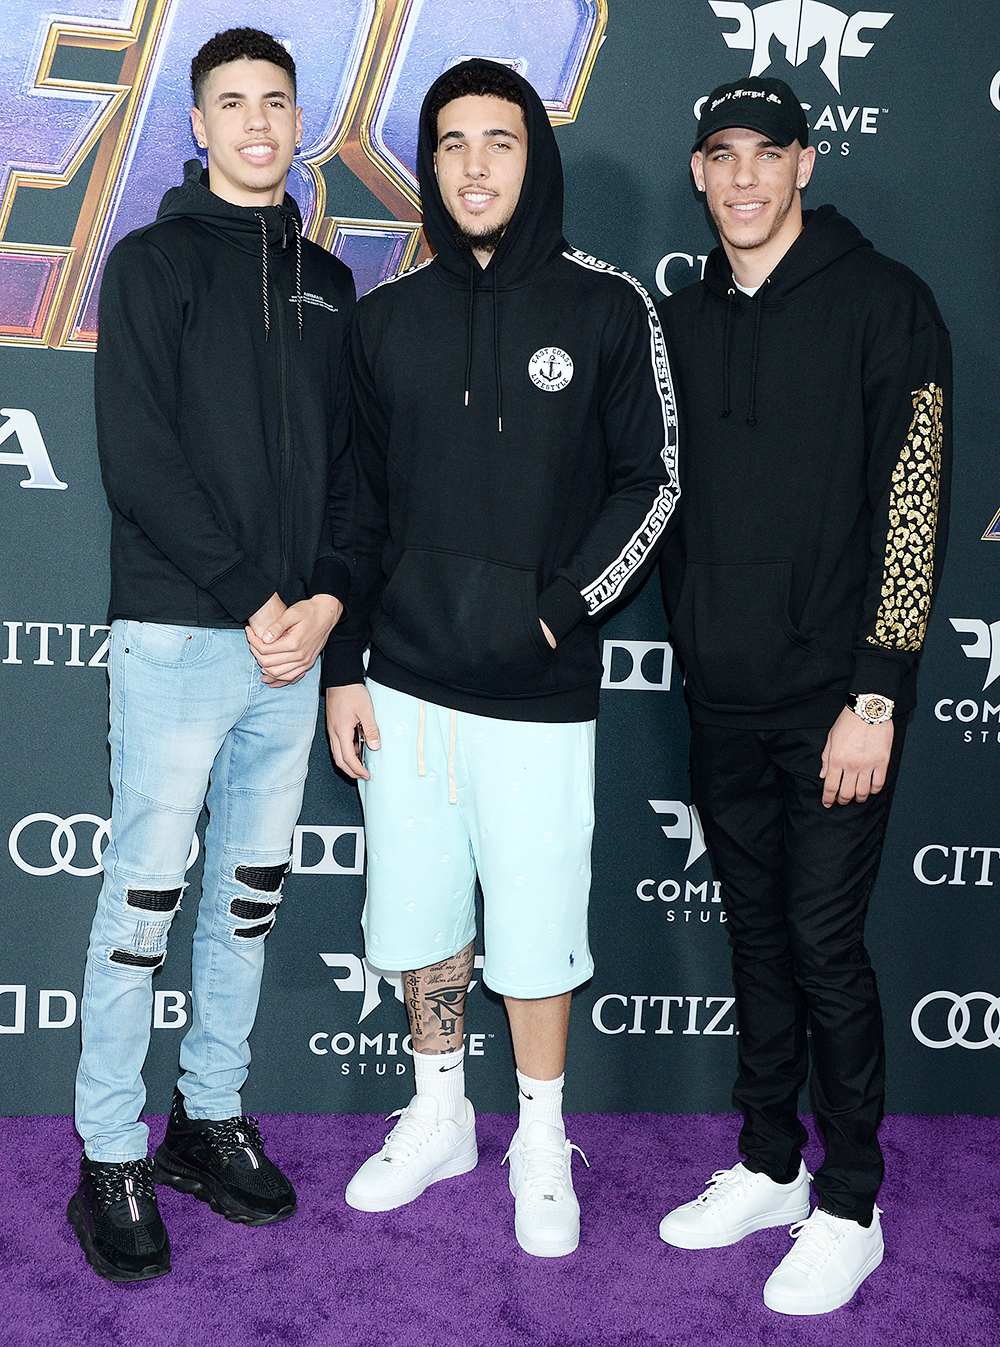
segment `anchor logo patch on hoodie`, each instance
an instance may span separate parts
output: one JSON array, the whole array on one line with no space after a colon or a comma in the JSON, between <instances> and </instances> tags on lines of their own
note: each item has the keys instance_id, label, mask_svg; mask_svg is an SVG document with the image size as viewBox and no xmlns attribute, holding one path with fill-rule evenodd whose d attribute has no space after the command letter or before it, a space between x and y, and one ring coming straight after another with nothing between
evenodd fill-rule
<instances>
[{"instance_id":1,"label":"anchor logo patch on hoodie","mask_svg":"<svg viewBox=\"0 0 1000 1347\"><path fill-rule=\"evenodd\" d=\"M528 363L528 374L534 384L541 390L555 392L564 389L573 378L574 365L570 356L559 348L540 348L531 356Z\"/></svg>"}]
</instances>

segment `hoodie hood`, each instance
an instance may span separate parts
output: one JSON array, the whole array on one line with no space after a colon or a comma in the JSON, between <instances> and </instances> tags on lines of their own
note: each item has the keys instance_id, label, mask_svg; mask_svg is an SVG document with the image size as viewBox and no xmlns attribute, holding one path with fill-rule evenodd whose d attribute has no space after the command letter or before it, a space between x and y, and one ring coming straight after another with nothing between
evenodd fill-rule
<instances>
[{"instance_id":1,"label":"hoodie hood","mask_svg":"<svg viewBox=\"0 0 1000 1347\"><path fill-rule=\"evenodd\" d=\"M547 113L536 91L514 71L501 66L521 88L526 102L527 154L525 173L517 206L500 243L486 268L481 268L470 251L457 247L454 241L455 222L443 203L434 169L434 155L437 145L437 131L428 111L443 74L431 87L421 107L417 165L424 227L441 269L467 286L471 270L483 278L473 283L483 287L509 288L524 282L567 247L562 233L563 215L563 176L560 154ZM456 70L496 69L499 63L474 58L444 72L450 77Z\"/></svg>"},{"instance_id":2,"label":"hoodie hood","mask_svg":"<svg viewBox=\"0 0 1000 1347\"><path fill-rule=\"evenodd\" d=\"M854 250L865 248L872 250L872 245L851 222L837 212L831 204L803 214L803 229L774 269L751 298L737 288L730 263L722 245L713 250L706 265L704 280L708 289L727 305L723 354L721 415L725 418L731 414L731 340L734 311L746 306L753 309L753 330L749 392L745 420L748 427L756 426L757 379L764 310L778 309L795 296L799 287Z\"/></svg>"},{"instance_id":3,"label":"hoodie hood","mask_svg":"<svg viewBox=\"0 0 1000 1347\"><path fill-rule=\"evenodd\" d=\"M710 290L723 299L730 299L735 291L736 300L751 304L759 296L762 304L767 307L780 303L802 284L848 253L859 248L872 249L872 245L851 222L837 212L833 205L825 205L816 210L803 212L803 230L759 289L753 300L735 289L732 267L721 245L713 250L706 265L704 280Z\"/></svg>"},{"instance_id":4,"label":"hoodie hood","mask_svg":"<svg viewBox=\"0 0 1000 1347\"><path fill-rule=\"evenodd\" d=\"M301 219L296 201L286 193L282 204L270 206L241 206L230 203L210 190L208 170L203 167L199 159L191 159L184 164L185 175L182 185L169 189L162 198L157 214L157 221L180 217L191 219L234 246L261 259L262 312L266 336L270 334L269 252L279 253L294 245L296 252L296 280L295 293L300 341L303 329L301 269L302 235Z\"/></svg>"}]
</instances>

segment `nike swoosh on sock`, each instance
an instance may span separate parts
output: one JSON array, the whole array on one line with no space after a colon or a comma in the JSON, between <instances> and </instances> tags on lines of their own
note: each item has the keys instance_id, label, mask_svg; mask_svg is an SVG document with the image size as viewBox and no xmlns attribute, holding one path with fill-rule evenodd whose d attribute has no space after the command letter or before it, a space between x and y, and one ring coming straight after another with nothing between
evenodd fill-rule
<instances>
[{"instance_id":1,"label":"nike swoosh on sock","mask_svg":"<svg viewBox=\"0 0 1000 1347\"><path fill-rule=\"evenodd\" d=\"M439 1068L439 1073L444 1073L458 1068L463 1063L456 1063L451 1066Z\"/></svg>"}]
</instances>

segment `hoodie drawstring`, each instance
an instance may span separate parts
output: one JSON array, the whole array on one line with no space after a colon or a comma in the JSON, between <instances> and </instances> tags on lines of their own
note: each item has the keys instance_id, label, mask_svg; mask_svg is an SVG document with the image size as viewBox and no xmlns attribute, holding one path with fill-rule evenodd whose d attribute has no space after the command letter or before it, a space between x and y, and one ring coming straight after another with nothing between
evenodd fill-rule
<instances>
[{"instance_id":1,"label":"hoodie drawstring","mask_svg":"<svg viewBox=\"0 0 1000 1347\"><path fill-rule=\"evenodd\" d=\"M497 272L493 270L491 274L492 284L493 318L493 352L498 421L498 432L502 434L502 383L500 367L499 342ZM465 377L465 406L469 407L473 348L474 300L475 290L475 267L470 264L469 275L469 297L467 331L467 355Z\"/></svg>"},{"instance_id":2,"label":"hoodie drawstring","mask_svg":"<svg viewBox=\"0 0 1000 1347\"><path fill-rule=\"evenodd\" d=\"M293 216L293 230L295 239L296 255L295 265L296 269L296 297L298 324L298 338L301 343L303 336L303 310L302 273L302 249L301 228L297 219Z\"/></svg>"},{"instance_id":3,"label":"hoodie drawstring","mask_svg":"<svg viewBox=\"0 0 1000 1347\"><path fill-rule=\"evenodd\" d=\"M730 348L732 316L735 297L735 289L731 287L728 291L728 301L726 312L724 335L723 364L724 392L724 405L721 415L724 419L730 415Z\"/></svg>"},{"instance_id":4,"label":"hoodie drawstring","mask_svg":"<svg viewBox=\"0 0 1000 1347\"><path fill-rule=\"evenodd\" d=\"M492 274L493 306L493 348L497 404L498 418L498 432L502 434L502 387L499 354L497 274L494 267Z\"/></svg>"},{"instance_id":5,"label":"hoodie drawstring","mask_svg":"<svg viewBox=\"0 0 1000 1347\"><path fill-rule=\"evenodd\" d=\"M262 286L265 340L269 340L270 321L269 308L269 286L267 222L262 211L254 212L261 224L262 238ZM295 299L297 307L299 342L303 339L302 245L301 230L298 220L292 216L292 226L294 235L296 252L295 266L296 276Z\"/></svg>"},{"instance_id":6,"label":"hoodie drawstring","mask_svg":"<svg viewBox=\"0 0 1000 1347\"><path fill-rule=\"evenodd\" d=\"M762 288L755 297L756 305L752 350L749 401L746 423L749 427L754 427L756 423L755 412L755 403L762 307Z\"/></svg>"},{"instance_id":7,"label":"hoodie drawstring","mask_svg":"<svg viewBox=\"0 0 1000 1347\"><path fill-rule=\"evenodd\" d=\"M465 407L469 406L472 358L473 328L474 300L474 272L470 263L469 274L469 295L467 329L467 356L465 376Z\"/></svg>"},{"instance_id":8,"label":"hoodie drawstring","mask_svg":"<svg viewBox=\"0 0 1000 1347\"><path fill-rule=\"evenodd\" d=\"M261 223L262 239L262 285L265 334L265 341L269 340L270 319L269 314L267 224L264 214L259 211L254 212Z\"/></svg>"}]
</instances>

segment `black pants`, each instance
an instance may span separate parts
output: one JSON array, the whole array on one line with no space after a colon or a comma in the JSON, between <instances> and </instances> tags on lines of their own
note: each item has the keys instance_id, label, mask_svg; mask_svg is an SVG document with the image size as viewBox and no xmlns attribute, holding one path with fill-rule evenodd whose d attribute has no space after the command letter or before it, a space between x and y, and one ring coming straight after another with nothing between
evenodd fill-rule
<instances>
[{"instance_id":1,"label":"black pants","mask_svg":"<svg viewBox=\"0 0 1000 1347\"><path fill-rule=\"evenodd\" d=\"M745 1117L738 1144L749 1168L784 1183L795 1177L807 1135L797 1116L797 1099L808 1073L807 1027L812 1037L811 1101L825 1142L826 1157L814 1180L821 1208L868 1225L885 1167L876 1135L884 1113L884 1040L878 991L863 937L867 906L876 875L906 727L897 724L886 785L866 801L822 808L821 756L827 735L826 729L759 731L693 725L692 730L692 799L700 814L709 854L726 908L739 1021L739 1074L733 1098Z\"/></svg>"}]
</instances>

